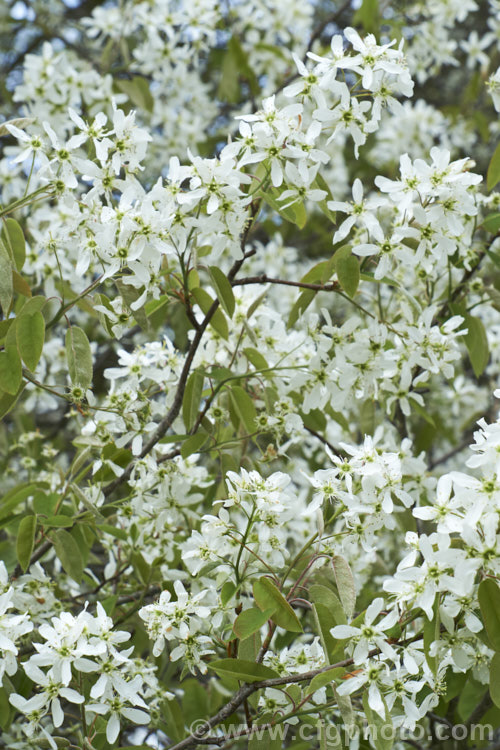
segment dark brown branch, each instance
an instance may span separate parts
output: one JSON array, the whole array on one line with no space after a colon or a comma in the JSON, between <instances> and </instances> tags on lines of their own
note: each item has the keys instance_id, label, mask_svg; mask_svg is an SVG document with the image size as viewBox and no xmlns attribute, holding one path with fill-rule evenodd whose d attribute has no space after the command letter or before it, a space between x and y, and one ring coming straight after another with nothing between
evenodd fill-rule
<instances>
[{"instance_id":1,"label":"dark brown branch","mask_svg":"<svg viewBox=\"0 0 500 750\"><path fill-rule=\"evenodd\" d=\"M232 281L232 286L239 286L255 284L263 284L268 283L278 285L283 285L318 291L326 291L328 292L341 290L337 282L331 282L327 284L316 284L285 279L281 279L270 277L265 274L259 274L261 275L250 277L246 277Z\"/></svg>"}]
</instances>

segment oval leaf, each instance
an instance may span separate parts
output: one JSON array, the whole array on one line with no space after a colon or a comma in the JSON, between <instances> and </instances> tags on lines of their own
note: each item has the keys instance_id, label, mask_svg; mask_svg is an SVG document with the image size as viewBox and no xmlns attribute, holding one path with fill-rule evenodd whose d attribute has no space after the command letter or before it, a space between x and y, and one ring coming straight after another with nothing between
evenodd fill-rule
<instances>
[{"instance_id":1,"label":"oval leaf","mask_svg":"<svg viewBox=\"0 0 500 750\"><path fill-rule=\"evenodd\" d=\"M497 234L500 229L500 213L492 213L487 216L484 220L482 224L484 229L488 232L493 234Z\"/></svg>"},{"instance_id":2,"label":"oval leaf","mask_svg":"<svg viewBox=\"0 0 500 750\"><path fill-rule=\"evenodd\" d=\"M500 180L500 144L498 144L494 152L491 160L488 167L487 174L487 188L490 192Z\"/></svg>"},{"instance_id":3,"label":"oval leaf","mask_svg":"<svg viewBox=\"0 0 500 750\"><path fill-rule=\"evenodd\" d=\"M34 546L34 540L36 531L37 521L36 515L30 514L22 519L20 523L17 537L16 548L17 558L21 569L25 572L29 565Z\"/></svg>"},{"instance_id":4,"label":"oval leaf","mask_svg":"<svg viewBox=\"0 0 500 750\"><path fill-rule=\"evenodd\" d=\"M259 608L263 611L271 610L272 614L271 619L279 626L291 632L304 632L301 624L292 608L285 598L275 585L267 577L263 577L253 583L253 591L255 600Z\"/></svg>"},{"instance_id":5,"label":"oval leaf","mask_svg":"<svg viewBox=\"0 0 500 750\"><path fill-rule=\"evenodd\" d=\"M350 247L344 247L337 251L334 257L335 267L339 283L349 297L353 298L356 293L359 284L360 276L360 272L359 263L356 257L352 255Z\"/></svg>"},{"instance_id":6,"label":"oval leaf","mask_svg":"<svg viewBox=\"0 0 500 750\"><path fill-rule=\"evenodd\" d=\"M81 553L77 543L70 533L62 529L52 535L52 539L56 553L66 573L77 582L80 582L83 572L83 562Z\"/></svg>"},{"instance_id":7,"label":"oval leaf","mask_svg":"<svg viewBox=\"0 0 500 750\"><path fill-rule=\"evenodd\" d=\"M4 220L1 233L1 237L13 260L18 271L22 270L26 256L26 245L23 232L18 222L12 218L8 218Z\"/></svg>"},{"instance_id":8,"label":"oval leaf","mask_svg":"<svg viewBox=\"0 0 500 750\"><path fill-rule=\"evenodd\" d=\"M15 319L13 323L9 328L6 337L4 351L0 351L0 390L12 396L16 395L21 385L22 379L22 365L18 350L16 336L16 329L19 321Z\"/></svg>"},{"instance_id":9,"label":"oval leaf","mask_svg":"<svg viewBox=\"0 0 500 750\"><path fill-rule=\"evenodd\" d=\"M41 312L37 311L32 314L21 314L17 321L16 334L19 353L29 370L34 371L39 361L43 348L45 333L45 321Z\"/></svg>"},{"instance_id":10,"label":"oval leaf","mask_svg":"<svg viewBox=\"0 0 500 750\"><path fill-rule=\"evenodd\" d=\"M356 593L353 575L351 570L345 558L338 556L333 556L332 561L332 565L336 583L342 605L348 619L352 618L354 611L356 599Z\"/></svg>"},{"instance_id":11,"label":"oval leaf","mask_svg":"<svg viewBox=\"0 0 500 750\"><path fill-rule=\"evenodd\" d=\"M210 324L215 331L223 338L227 340L229 336L229 333L227 321L221 310L217 308L210 318ZM210 295L203 289L199 287L192 289L192 295L204 314L206 315L213 305L214 301Z\"/></svg>"},{"instance_id":12,"label":"oval leaf","mask_svg":"<svg viewBox=\"0 0 500 750\"><path fill-rule=\"evenodd\" d=\"M345 669L340 667L333 667L316 675L311 681L307 689L307 693L313 693L328 684L343 676L345 673Z\"/></svg>"},{"instance_id":13,"label":"oval leaf","mask_svg":"<svg viewBox=\"0 0 500 750\"><path fill-rule=\"evenodd\" d=\"M203 387L204 379L204 373L200 370L194 370L190 375L187 381L184 393L182 408L184 425L188 431L192 428L198 415Z\"/></svg>"},{"instance_id":14,"label":"oval leaf","mask_svg":"<svg viewBox=\"0 0 500 750\"><path fill-rule=\"evenodd\" d=\"M216 266L210 266L209 269L210 276L219 301L222 307L229 317L231 318L235 309L235 300L231 284L230 282L221 269Z\"/></svg>"},{"instance_id":15,"label":"oval leaf","mask_svg":"<svg viewBox=\"0 0 500 750\"><path fill-rule=\"evenodd\" d=\"M245 428L248 434L254 432L255 428L255 420L257 415L255 407L252 399L246 391L241 386L233 386L230 391L230 396L233 407L241 423Z\"/></svg>"},{"instance_id":16,"label":"oval leaf","mask_svg":"<svg viewBox=\"0 0 500 750\"><path fill-rule=\"evenodd\" d=\"M66 333L65 341L66 347L66 354L69 372L71 380L74 385L79 386L86 390L91 385L93 373L91 348L87 337L84 331L80 328L76 326L71 326Z\"/></svg>"},{"instance_id":17,"label":"oval leaf","mask_svg":"<svg viewBox=\"0 0 500 750\"><path fill-rule=\"evenodd\" d=\"M490 667L490 677L489 686L491 699L496 706L500 707L500 651L494 654Z\"/></svg>"},{"instance_id":18,"label":"oval leaf","mask_svg":"<svg viewBox=\"0 0 500 750\"><path fill-rule=\"evenodd\" d=\"M207 666L221 676L229 677L243 681L248 683L257 682L268 679L279 677L278 673L270 668L261 664L241 659L232 659L228 658L211 662Z\"/></svg>"},{"instance_id":19,"label":"oval leaf","mask_svg":"<svg viewBox=\"0 0 500 750\"><path fill-rule=\"evenodd\" d=\"M273 609L268 609L263 612L256 608L252 607L241 612L238 616L233 624L233 632L241 639L245 639L257 632L266 623L273 613Z\"/></svg>"},{"instance_id":20,"label":"oval leaf","mask_svg":"<svg viewBox=\"0 0 500 750\"><path fill-rule=\"evenodd\" d=\"M201 448L206 442L209 437L206 432L194 432L196 433L183 442L181 449L181 455L184 460L191 455L198 452Z\"/></svg>"},{"instance_id":21,"label":"oval leaf","mask_svg":"<svg viewBox=\"0 0 500 750\"><path fill-rule=\"evenodd\" d=\"M7 319L13 295L13 262L1 238L0 239L0 304L5 318Z\"/></svg>"},{"instance_id":22,"label":"oval leaf","mask_svg":"<svg viewBox=\"0 0 500 750\"><path fill-rule=\"evenodd\" d=\"M483 322L477 317L465 315L465 324L468 330L464 337L464 341L466 345L470 361L476 377L479 377L484 371L488 363L490 354L486 331Z\"/></svg>"},{"instance_id":23,"label":"oval leaf","mask_svg":"<svg viewBox=\"0 0 500 750\"><path fill-rule=\"evenodd\" d=\"M479 602L482 616L488 637L493 647L496 651L500 651L500 588L494 579L488 578L482 581L479 586L478 593Z\"/></svg>"},{"instance_id":24,"label":"oval leaf","mask_svg":"<svg viewBox=\"0 0 500 750\"><path fill-rule=\"evenodd\" d=\"M31 495L33 495L37 485L29 484L26 486L19 486L12 489L3 496L0 501L0 519L9 515L19 504L27 499Z\"/></svg>"}]
</instances>

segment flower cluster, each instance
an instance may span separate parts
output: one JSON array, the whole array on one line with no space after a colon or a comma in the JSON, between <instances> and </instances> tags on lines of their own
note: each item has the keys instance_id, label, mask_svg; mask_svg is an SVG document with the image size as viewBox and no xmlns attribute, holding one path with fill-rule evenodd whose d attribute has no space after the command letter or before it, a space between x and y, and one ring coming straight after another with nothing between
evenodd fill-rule
<instances>
[{"instance_id":1,"label":"flower cluster","mask_svg":"<svg viewBox=\"0 0 500 750\"><path fill-rule=\"evenodd\" d=\"M36 0L0 9L0 33L16 37L4 62L6 122L0 124L0 465L3 485L0 506L0 747L181 747L246 741L251 727L267 732L315 725L324 746L326 728L370 725L399 733L423 730L422 750L438 739L435 724L498 720L500 674L499 581L500 329L500 166L491 144L500 132L499 0L359 4L270 0L126 0L95 5ZM355 736L345 746L359 750Z\"/></svg>"}]
</instances>

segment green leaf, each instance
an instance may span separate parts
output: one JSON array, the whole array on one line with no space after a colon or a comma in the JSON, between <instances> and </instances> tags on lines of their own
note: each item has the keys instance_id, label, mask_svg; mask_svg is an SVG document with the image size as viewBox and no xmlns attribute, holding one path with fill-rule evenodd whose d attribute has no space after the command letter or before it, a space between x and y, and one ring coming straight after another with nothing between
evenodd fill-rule
<instances>
[{"instance_id":1,"label":"green leaf","mask_svg":"<svg viewBox=\"0 0 500 750\"><path fill-rule=\"evenodd\" d=\"M134 106L152 113L154 106L154 99L151 93L148 80L142 76L136 75L129 79L115 79L115 83L118 89L127 95Z\"/></svg>"},{"instance_id":2,"label":"green leaf","mask_svg":"<svg viewBox=\"0 0 500 750\"><path fill-rule=\"evenodd\" d=\"M34 546L34 542L37 524L37 519L36 515L31 514L24 517L20 523L17 537L16 548L17 558L21 569L25 572L29 565Z\"/></svg>"},{"instance_id":3,"label":"green leaf","mask_svg":"<svg viewBox=\"0 0 500 750\"><path fill-rule=\"evenodd\" d=\"M54 742L57 748L68 748L71 746L71 742L68 738L52 735L51 736L52 743L47 739L42 737L37 739L37 747L41 750L52 750Z\"/></svg>"},{"instance_id":4,"label":"green leaf","mask_svg":"<svg viewBox=\"0 0 500 750\"><path fill-rule=\"evenodd\" d=\"M218 307L210 318L210 324L215 331L223 338L227 340L229 336L229 331L227 321L222 311ZM191 293L202 311L206 315L211 308L214 302L213 298L203 289L198 287L191 290Z\"/></svg>"},{"instance_id":5,"label":"green leaf","mask_svg":"<svg viewBox=\"0 0 500 750\"><path fill-rule=\"evenodd\" d=\"M331 655L335 652L338 642L333 637L330 632L331 628L338 623L332 617L330 612L326 606L318 602L312 605L312 609L313 617L317 633L318 633L327 663L332 663Z\"/></svg>"},{"instance_id":6,"label":"green leaf","mask_svg":"<svg viewBox=\"0 0 500 750\"><path fill-rule=\"evenodd\" d=\"M241 386L233 386L229 391L232 404L235 411L241 423L245 428L248 434L255 432L255 420L257 415L255 407L252 399L246 391Z\"/></svg>"},{"instance_id":7,"label":"green leaf","mask_svg":"<svg viewBox=\"0 0 500 750\"><path fill-rule=\"evenodd\" d=\"M2 519L9 515L17 506L35 492L37 486L33 484L28 484L27 486L15 487L3 496L0 501L0 519Z\"/></svg>"},{"instance_id":8,"label":"green leaf","mask_svg":"<svg viewBox=\"0 0 500 750\"><path fill-rule=\"evenodd\" d=\"M457 707L457 714L463 721L467 721L474 710L478 707L489 692L485 684L474 679L474 677L469 673L468 678L460 694Z\"/></svg>"},{"instance_id":9,"label":"green leaf","mask_svg":"<svg viewBox=\"0 0 500 750\"><path fill-rule=\"evenodd\" d=\"M254 724L252 733L249 735L248 744L248 750L281 750L282 746L283 729L283 725L278 724L273 727L265 729L259 728L259 724Z\"/></svg>"},{"instance_id":10,"label":"green leaf","mask_svg":"<svg viewBox=\"0 0 500 750\"><path fill-rule=\"evenodd\" d=\"M183 459L187 458L191 455L197 453L206 442L209 437L206 432L197 432L182 443L181 450L181 455Z\"/></svg>"},{"instance_id":11,"label":"green leaf","mask_svg":"<svg viewBox=\"0 0 500 750\"><path fill-rule=\"evenodd\" d=\"M267 578L263 576L253 584L253 592L255 600L259 608L263 611L272 610L273 613L271 619L280 627L291 632L303 632L303 629L294 611L283 595L273 583Z\"/></svg>"},{"instance_id":12,"label":"green leaf","mask_svg":"<svg viewBox=\"0 0 500 750\"><path fill-rule=\"evenodd\" d=\"M434 419L429 412L427 407L422 405L413 399L411 401L411 407L414 412L420 416L429 424L436 429L436 424Z\"/></svg>"},{"instance_id":13,"label":"green leaf","mask_svg":"<svg viewBox=\"0 0 500 750\"><path fill-rule=\"evenodd\" d=\"M257 632L245 639L240 640L238 644L238 658L254 662L256 659L262 644L261 636L259 630Z\"/></svg>"},{"instance_id":14,"label":"green leaf","mask_svg":"<svg viewBox=\"0 0 500 750\"><path fill-rule=\"evenodd\" d=\"M192 428L196 420L199 410L204 380L204 374L202 370L196 368L190 375L187 381L184 393L182 407L183 419L187 432Z\"/></svg>"},{"instance_id":15,"label":"green leaf","mask_svg":"<svg viewBox=\"0 0 500 750\"><path fill-rule=\"evenodd\" d=\"M320 604L327 608L333 619L331 627L342 624L347 624L347 619L344 610L340 601L333 591L326 586L319 584L314 584L309 588L310 600L315 604Z\"/></svg>"},{"instance_id":16,"label":"green leaf","mask_svg":"<svg viewBox=\"0 0 500 750\"><path fill-rule=\"evenodd\" d=\"M16 394L2 393L0 391L0 420L13 408L24 388L26 384L24 381L21 384L19 389Z\"/></svg>"},{"instance_id":17,"label":"green leaf","mask_svg":"<svg viewBox=\"0 0 500 750\"><path fill-rule=\"evenodd\" d=\"M13 262L2 239L0 237L0 305L2 309L4 317L7 318L12 301L14 289L13 286Z\"/></svg>"},{"instance_id":18,"label":"green leaf","mask_svg":"<svg viewBox=\"0 0 500 750\"><path fill-rule=\"evenodd\" d=\"M491 699L496 706L500 707L500 652L496 652L492 659L490 667L490 675L489 686Z\"/></svg>"},{"instance_id":19,"label":"green leaf","mask_svg":"<svg viewBox=\"0 0 500 750\"><path fill-rule=\"evenodd\" d=\"M223 55L221 67L221 76L217 92L217 98L232 104L238 102L240 95L240 91L238 71L234 63L234 60L230 50L227 50Z\"/></svg>"},{"instance_id":20,"label":"green leaf","mask_svg":"<svg viewBox=\"0 0 500 750\"><path fill-rule=\"evenodd\" d=\"M219 301L223 309L231 319L235 309L235 300L233 290L230 282L224 273L216 266L210 266L209 269L210 276Z\"/></svg>"},{"instance_id":21,"label":"green leaf","mask_svg":"<svg viewBox=\"0 0 500 750\"><path fill-rule=\"evenodd\" d=\"M207 666L214 671L221 677L229 677L249 683L257 682L278 677L280 676L276 671L259 663L255 663L247 660L226 658L208 663Z\"/></svg>"},{"instance_id":22,"label":"green leaf","mask_svg":"<svg viewBox=\"0 0 500 750\"><path fill-rule=\"evenodd\" d=\"M79 451L75 456L72 463L70 467L71 476L75 477L83 467L86 462L91 458L92 453L92 449L88 446Z\"/></svg>"},{"instance_id":23,"label":"green leaf","mask_svg":"<svg viewBox=\"0 0 500 750\"><path fill-rule=\"evenodd\" d=\"M318 173L312 185L313 188L322 190L327 193L326 197L322 200L317 202L316 204L321 210L330 220L334 225L336 222L336 213L332 211L328 208L328 202L334 199L328 184L322 175Z\"/></svg>"},{"instance_id":24,"label":"green leaf","mask_svg":"<svg viewBox=\"0 0 500 750\"><path fill-rule=\"evenodd\" d=\"M32 294L31 289L29 285L25 279L21 276L15 268L13 270L13 290L19 294L24 296L30 298Z\"/></svg>"},{"instance_id":25,"label":"green leaf","mask_svg":"<svg viewBox=\"0 0 500 750\"><path fill-rule=\"evenodd\" d=\"M294 220L295 224L300 228L298 229L303 229L307 221L307 213L303 201L297 201L289 207L292 208L294 215Z\"/></svg>"},{"instance_id":26,"label":"green leaf","mask_svg":"<svg viewBox=\"0 0 500 750\"><path fill-rule=\"evenodd\" d=\"M235 593L237 589L236 584L231 581L226 581L223 585L221 589L220 597L222 605L224 606L228 603Z\"/></svg>"},{"instance_id":27,"label":"green leaf","mask_svg":"<svg viewBox=\"0 0 500 750\"><path fill-rule=\"evenodd\" d=\"M332 668L320 673L312 679L307 689L307 693L312 693L329 684L337 679L342 677L345 673L345 669L340 667L332 667Z\"/></svg>"},{"instance_id":28,"label":"green leaf","mask_svg":"<svg viewBox=\"0 0 500 750\"><path fill-rule=\"evenodd\" d=\"M31 315L36 312L41 311L47 301L46 297L40 295L36 295L27 300L20 311L20 315Z\"/></svg>"},{"instance_id":29,"label":"green leaf","mask_svg":"<svg viewBox=\"0 0 500 750\"><path fill-rule=\"evenodd\" d=\"M72 517L65 515L53 515L46 518L41 519L41 522L44 527L65 528L70 528L73 526L74 522Z\"/></svg>"},{"instance_id":30,"label":"green leaf","mask_svg":"<svg viewBox=\"0 0 500 750\"><path fill-rule=\"evenodd\" d=\"M233 34L228 43L228 50L234 65L245 79L250 87L251 91L254 96L257 95L260 89L258 81L253 67L248 58L248 54L242 46L239 37Z\"/></svg>"},{"instance_id":31,"label":"green leaf","mask_svg":"<svg viewBox=\"0 0 500 750\"><path fill-rule=\"evenodd\" d=\"M60 561L65 572L74 580L79 583L82 577L83 571L83 562L81 553L77 543L70 533L62 529L53 534L52 539L56 554Z\"/></svg>"},{"instance_id":32,"label":"green leaf","mask_svg":"<svg viewBox=\"0 0 500 750\"><path fill-rule=\"evenodd\" d=\"M256 370L264 370L269 367L268 363L264 356L256 349L251 347L248 347L243 350L243 353L246 357L249 362L253 365Z\"/></svg>"},{"instance_id":33,"label":"green leaf","mask_svg":"<svg viewBox=\"0 0 500 750\"><path fill-rule=\"evenodd\" d=\"M492 234L497 234L500 229L500 213L492 213L487 216L484 220L482 224L483 228L488 232Z\"/></svg>"},{"instance_id":34,"label":"green leaf","mask_svg":"<svg viewBox=\"0 0 500 750\"><path fill-rule=\"evenodd\" d=\"M487 174L487 186L488 192L492 190L500 180L500 144L498 144L494 152L488 167Z\"/></svg>"},{"instance_id":35,"label":"green leaf","mask_svg":"<svg viewBox=\"0 0 500 750\"><path fill-rule=\"evenodd\" d=\"M45 336L45 321L42 313L38 311L31 314L21 314L17 321L17 331L16 331L18 350L23 360L30 371L34 372L39 361L43 348Z\"/></svg>"},{"instance_id":36,"label":"green leaf","mask_svg":"<svg viewBox=\"0 0 500 750\"><path fill-rule=\"evenodd\" d=\"M245 639L257 632L266 623L273 613L273 608L268 609L263 612L254 607L252 607L241 612L233 623L233 632L241 639Z\"/></svg>"},{"instance_id":37,"label":"green leaf","mask_svg":"<svg viewBox=\"0 0 500 750\"><path fill-rule=\"evenodd\" d=\"M129 538L127 532L123 529L119 527L110 524L102 523L98 524L97 528L105 533L107 533L123 541L127 541Z\"/></svg>"},{"instance_id":38,"label":"green leaf","mask_svg":"<svg viewBox=\"0 0 500 750\"><path fill-rule=\"evenodd\" d=\"M345 558L338 556L332 556L332 565L336 583L342 605L348 619L352 618L354 611L356 599L356 593L354 580L352 572Z\"/></svg>"},{"instance_id":39,"label":"green leaf","mask_svg":"<svg viewBox=\"0 0 500 750\"><path fill-rule=\"evenodd\" d=\"M481 319L465 314L465 324L468 330L463 338L468 351L470 362L477 378L484 372L488 363L490 354L486 331L483 323Z\"/></svg>"},{"instance_id":40,"label":"green leaf","mask_svg":"<svg viewBox=\"0 0 500 750\"><path fill-rule=\"evenodd\" d=\"M246 316L249 321L253 314L263 302L266 298L268 291L266 287L262 293L257 296L248 308Z\"/></svg>"},{"instance_id":41,"label":"green leaf","mask_svg":"<svg viewBox=\"0 0 500 750\"><path fill-rule=\"evenodd\" d=\"M300 294L291 311L287 323L287 328L291 328L310 305L314 299L317 293L315 290L306 289Z\"/></svg>"},{"instance_id":42,"label":"green leaf","mask_svg":"<svg viewBox=\"0 0 500 750\"><path fill-rule=\"evenodd\" d=\"M92 355L89 341L83 329L76 326L72 326L67 330L65 339L66 349L66 355L71 381L75 386L79 386L85 390L89 387L92 381L93 374Z\"/></svg>"},{"instance_id":43,"label":"green leaf","mask_svg":"<svg viewBox=\"0 0 500 750\"><path fill-rule=\"evenodd\" d=\"M331 279L334 269L334 260L335 256L333 256L328 260L322 261L314 265L300 280L302 283L320 283L324 284Z\"/></svg>"},{"instance_id":44,"label":"green leaf","mask_svg":"<svg viewBox=\"0 0 500 750\"><path fill-rule=\"evenodd\" d=\"M26 256L26 245L23 232L18 222L12 218L4 218L1 234L1 238L9 252L12 260L13 260L18 271L22 270Z\"/></svg>"},{"instance_id":45,"label":"green leaf","mask_svg":"<svg viewBox=\"0 0 500 750\"><path fill-rule=\"evenodd\" d=\"M486 286L485 284L484 288L484 292L488 295L495 310L500 311L500 291L495 288L496 287L490 286Z\"/></svg>"},{"instance_id":46,"label":"green leaf","mask_svg":"<svg viewBox=\"0 0 500 750\"><path fill-rule=\"evenodd\" d=\"M15 709L9 702L9 695L16 692L7 676L3 675L3 685L0 689L0 729L7 731L11 723Z\"/></svg>"},{"instance_id":47,"label":"green leaf","mask_svg":"<svg viewBox=\"0 0 500 750\"><path fill-rule=\"evenodd\" d=\"M257 191L257 196L262 198L269 206L285 220L302 228L305 224L307 218L303 204L297 201L297 202L288 206L286 199L284 203L280 201L280 197L285 189L285 185L281 188L277 189L273 188L269 188L265 191L261 190Z\"/></svg>"},{"instance_id":48,"label":"green leaf","mask_svg":"<svg viewBox=\"0 0 500 750\"><path fill-rule=\"evenodd\" d=\"M182 681L182 688L183 692L182 703L182 710L185 720L185 725L188 726L193 722L209 715L210 710L209 705L208 692L205 685L201 684L196 678L190 678Z\"/></svg>"},{"instance_id":49,"label":"green leaf","mask_svg":"<svg viewBox=\"0 0 500 750\"><path fill-rule=\"evenodd\" d=\"M319 750L342 750L342 744L340 731L337 725L330 723L327 725L324 719L320 718L317 723L316 728L319 735Z\"/></svg>"},{"instance_id":50,"label":"green leaf","mask_svg":"<svg viewBox=\"0 0 500 750\"><path fill-rule=\"evenodd\" d=\"M348 729L352 731L355 725L355 717L350 696L348 695L339 695L335 686L332 686L334 695L337 702L337 706L340 711L344 726Z\"/></svg>"},{"instance_id":51,"label":"green leaf","mask_svg":"<svg viewBox=\"0 0 500 750\"><path fill-rule=\"evenodd\" d=\"M439 597L436 597L433 606L433 618L429 620L426 616L424 620L423 633L423 639L424 651L428 665L434 674L436 674L436 657L431 655L430 652L431 647L435 640L439 640L440 634L440 620Z\"/></svg>"},{"instance_id":52,"label":"green leaf","mask_svg":"<svg viewBox=\"0 0 500 750\"><path fill-rule=\"evenodd\" d=\"M496 651L500 651L500 587L494 579L487 578L480 583L478 591L478 596L483 622L485 626L487 634L492 646Z\"/></svg>"},{"instance_id":53,"label":"green leaf","mask_svg":"<svg viewBox=\"0 0 500 750\"><path fill-rule=\"evenodd\" d=\"M378 35L380 26L380 13L378 0L363 0L361 5L353 16L353 23L357 25L357 24L361 23L365 32Z\"/></svg>"},{"instance_id":54,"label":"green leaf","mask_svg":"<svg viewBox=\"0 0 500 750\"><path fill-rule=\"evenodd\" d=\"M341 248L335 253L334 258L335 268L339 283L349 297L353 298L356 293L360 279L360 272L359 263L356 257L352 255L350 246L346 246Z\"/></svg>"},{"instance_id":55,"label":"green leaf","mask_svg":"<svg viewBox=\"0 0 500 750\"><path fill-rule=\"evenodd\" d=\"M179 742L185 735L185 724L179 703L175 700L165 700L162 704L164 714L164 718L169 728L169 734L175 742Z\"/></svg>"},{"instance_id":56,"label":"green leaf","mask_svg":"<svg viewBox=\"0 0 500 750\"><path fill-rule=\"evenodd\" d=\"M22 383L22 366L17 344L16 331L20 319L16 319L10 327L6 335L4 351L0 351L0 391L4 391L12 397L16 396Z\"/></svg>"}]
</instances>

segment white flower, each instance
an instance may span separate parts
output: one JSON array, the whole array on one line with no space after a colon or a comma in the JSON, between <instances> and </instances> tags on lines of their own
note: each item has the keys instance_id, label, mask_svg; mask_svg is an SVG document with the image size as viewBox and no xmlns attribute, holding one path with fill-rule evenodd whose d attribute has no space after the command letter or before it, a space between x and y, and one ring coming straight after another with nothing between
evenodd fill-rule
<instances>
[{"instance_id":1,"label":"white flower","mask_svg":"<svg viewBox=\"0 0 500 750\"><path fill-rule=\"evenodd\" d=\"M120 731L120 720L122 716L126 719L137 724L147 724L150 719L147 709L147 705L138 693L143 683L141 677L137 676L128 682L123 681L119 695L108 686L99 703L90 703L85 705L85 711L90 714L109 715L106 727L106 739L112 745L116 740ZM138 704L142 709L135 708Z\"/></svg>"},{"instance_id":2,"label":"white flower","mask_svg":"<svg viewBox=\"0 0 500 750\"><path fill-rule=\"evenodd\" d=\"M394 609L383 617L377 625L373 624L385 605L383 600L380 596L370 604L365 613L364 625L357 627L350 625L337 625L329 631L336 639L350 639L355 645L353 653L353 658L356 664L362 664L368 657L369 651L373 648L378 648L388 658L394 660L396 656L395 650L389 645L385 631L390 630L398 620L398 611Z\"/></svg>"},{"instance_id":3,"label":"white flower","mask_svg":"<svg viewBox=\"0 0 500 750\"><path fill-rule=\"evenodd\" d=\"M84 697L75 690L64 686L55 676L54 670L52 669L45 673L41 669L31 662L27 662L24 666L24 670L29 678L37 685L43 688L42 695L46 701L39 709L50 707L53 722L55 727L62 726L64 719L64 713L61 707L60 697L74 704L80 704L84 702ZM19 695L15 694L10 696L10 702L25 714L28 704L24 703L25 699Z\"/></svg>"},{"instance_id":4,"label":"white flower","mask_svg":"<svg viewBox=\"0 0 500 750\"><path fill-rule=\"evenodd\" d=\"M344 220L335 233L333 239L334 244L338 243L348 235L351 229L357 221L364 225L373 238L379 241L383 240L384 236L378 220L372 211L381 205L382 201L377 198L373 198L366 200L363 199L363 186L360 179L356 178L353 184L352 191L353 203L334 201L327 202L327 207L333 211L339 211L349 216Z\"/></svg>"},{"instance_id":5,"label":"white flower","mask_svg":"<svg viewBox=\"0 0 500 750\"><path fill-rule=\"evenodd\" d=\"M492 74L490 76L487 82L487 86L490 94L493 100L494 107L497 112L500 112L500 67L498 67L496 71Z\"/></svg>"}]
</instances>

